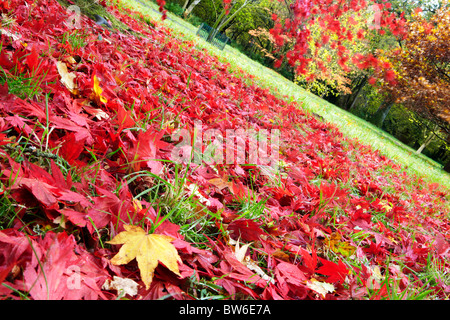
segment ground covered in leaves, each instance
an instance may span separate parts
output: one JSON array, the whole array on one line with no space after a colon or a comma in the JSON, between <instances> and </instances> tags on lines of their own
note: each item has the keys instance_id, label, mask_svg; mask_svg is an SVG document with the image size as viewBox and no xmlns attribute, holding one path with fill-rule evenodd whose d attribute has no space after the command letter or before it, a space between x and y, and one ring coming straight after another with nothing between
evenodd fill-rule
<instances>
[{"instance_id":1,"label":"ground covered in leaves","mask_svg":"<svg viewBox=\"0 0 450 320\"><path fill-rule=\"evenodd\" d=\"M407 174L402 167L360 142L346 138L334 127L302 111L301 104L289 103L279 94L255 86L245 72L232 75L227 66L190 43L176 38L159 23L126 8L118 2L100 2L126 29L106 29L83 15L76 28L70 18L72 13L55 0L21 1L1 0L2 26L0 61L0 194L0 296L5 299L159 299L394 299L415 298L444 299L449 297L449 249L448 190ZM200 154L211 154L211 142L205 135L239 129L279 133L279 146L278 151L279 165L274 174L268 175L262 158L255 163L221 163L214 157L206 158L199 164L187 157L196 138L203 136ZM251 137L238 135L237 139L249 144ZM178 129L184 129L186 141L177 135Z\"/></svg>"}]
</instances>

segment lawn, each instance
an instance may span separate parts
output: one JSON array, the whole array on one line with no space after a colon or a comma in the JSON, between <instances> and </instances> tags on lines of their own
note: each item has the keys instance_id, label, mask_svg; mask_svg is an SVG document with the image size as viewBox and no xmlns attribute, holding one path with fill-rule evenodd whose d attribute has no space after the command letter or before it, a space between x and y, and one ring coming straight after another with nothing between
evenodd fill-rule
<instances>
[{"instance_id":1,"label":"lawn","mask_svg":"<svg viewBox=\"0 0 450 320\"><path fill-rule=\"evenodd\" d=\"M432 161L417 156L386 134L314 96L228 47L220 52L180 25L186 22L160 21L158 13L134 1L89 3L76 1L87 14L102 14L110 19L115 30L108 30L82 15L79 28L72 28L68 20L71 15L56 0L22 1L11 0L8 20L1 23L8 32L0 50L0 169L0 296L5 299L142 299L231 300L449 299L449 178Z\"/></svg>"}]
</instances>

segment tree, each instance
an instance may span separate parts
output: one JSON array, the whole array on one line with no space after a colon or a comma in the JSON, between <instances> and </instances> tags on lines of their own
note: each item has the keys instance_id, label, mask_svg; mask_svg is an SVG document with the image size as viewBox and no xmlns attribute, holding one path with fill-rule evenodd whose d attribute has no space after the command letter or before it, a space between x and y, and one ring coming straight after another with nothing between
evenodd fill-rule
<instances>
[{"instance_id":1,"label":"tree","mask_svg":"<svg viewBox=\"0 0 450 320\"><path fill-rule=\"evenodd\" d=\"M436 136L434 132L434 131L438 129L438 127L436 124L434 128L434 130L431 130L429 131L431 132L427 132L427 135L421 145L416 151L416 154L420 154L432 141Z\"/></svg>"},{"instance_id":2,"label":"tree","mask_svg":"<svg viewBox=\"0 0 450 320\"><path fill-rule=\"evenodd\" d=\"M382 128L384 122L391 109L394 104L394 100L389 96L385 98L385 99L381 104L371 120L377 127Z\"/></svg>"},{"instance_id":3,"label":"tree","mask_svg":"<svg viewBox=\"0 0 450 320\"><path fill-rule=\"evenodd\" d=\"M318 76L318 72L314 69L314 65L319 65L322 73L327 72L330 61L317 54L311 46L311 42L314 38L313 33L314 28L321 31L319 42L314 42L321 46L328 45L330 54L340 69L348 73L350 63L359 66L359 61L352 59L356 54L354 47L358 45L361 40L365 39L367 34L374 31L384 35L388 30L395 36L402 37L404 20L393 12L388 11L391 7L390 3L375 3L370 5L364 0L296 0L288 4L291 13L291 17L283 20L274 14L275 25L271 32L279 48L286 44L286 36L293 44L287 53L276 62L277 67L285 60L294 67L297 75L306 76L308 80L313 80ZM355 29L345 23L349 21L364 21L368 15L366 27ZM367 58L374 59L373 54L364 51L360 53L359 58ZM336 71L329 73L335 75Z\"/></svg>"},{"instance_id":4,"label":"tree","mask_svg":"<svg viewBox=\"0 0 450 320\"><path fill-rule=\"evenodd\" d=\"M412 15L412 20L407 23L408 32L401 45L398 49L388 52L382 52L382 59L395 69L387 71L383 68L379 68L377 72L389 72L389 79L378 75L377 79L381 90L391 96L395 101L400 103L420 116L431 121L447 134L447 142L450 142L450 96L450 31L449 27L450 21L450 9L449 1L445 0L442 6L428 21L418 8ZM450 169L449 164L445 167Z\"/></svg>"},{"instance_id":5,"label":"tree","mask_svg":"<svg viewBox=\"0 0 450 320\"><path fill-rule=\"evenodd\" d=\"M450 98L450 31L448 27L450 22L450 12L449 7L441 8L428 22L421 15L419 9L413 16L414 20L408 23L409 32L403 43L402 47L392 52L383 52L384 56L396 70L390 72L396 85L393 86L382 79L379 83L383 91L389 93L405 106L427 119L434 121L445 132L450 133L450 107L448 102Z\"/></svg>"},{"instance_id":6,"label":"tree","mask_svg":"<svg viewBox=\"0 0 450 320\"><path fill-rule=\"evenodd\" d=\"M183 17L185 18L189 16L189 15L195 7L195 6L201 2L201 0L194 0L190 2L190 0L186 0L182 8ZM189 7L188 5L189 3Z\"/></svg>"},{"instance_id":7,"label":"tree","mask_svg":"<svg viewBox=\"0 0 450 320\"><path fill-rule=\"evenodd\" d=\"M211 41L218 32L219 32L232 21L239 12L250 4L258 2L260 0L244 0L243 2L238 0L224 0L224 6L222 11L215 23L212 30L209 35L207 41ZM237 9L234 12L233 9ZM230 13L233 11L232 15Z\"/></svg>"}]
</instances>

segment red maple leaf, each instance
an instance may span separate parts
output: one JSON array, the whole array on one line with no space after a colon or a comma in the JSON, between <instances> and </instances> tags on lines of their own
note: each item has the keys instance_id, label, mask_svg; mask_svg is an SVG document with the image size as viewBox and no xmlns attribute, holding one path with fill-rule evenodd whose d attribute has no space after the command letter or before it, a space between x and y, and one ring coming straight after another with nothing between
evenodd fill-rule
<instances>
[{"instance_id":1,"label":"red maple leaf","mask_svg":"<svg viewBox=\"0 0 450 320\"><path fill-rule=\"evenodd\" d=\"M8 56L3 50L0 54L0 66L7 70L9 70L13 69L15 65L13 61L11 61L11 60Z\"/></svg>"},{"instance_id":2,"label":"red maple leaf","mask_svg":"<svg viewBox=\"0 0 450 320\"><path fill-rule=\"evenodd\" d=\"M79 299L94 300L101 298L106 299L100 288L108 276L107 272L101 267L94 262L92 256L83 248L77 245L72 234L69 236L64 232L56 234L52 232L48 232L43 240L39 240L38 244L41 249L45 259L41 259L41 263L27 264L23 274L23 285L29 292L32 298L36 300L47 300L45 299L58 300L64 299L71 300L81 300Z\"/></svg>"},{"instance_id":3,"label":"red maple leaf","mask_svg":"<svg viewBox=\"0 0 450 320\"><path fill-rule=\"evenodd\" d=\"M317 264L317 257L316 252L314 248L311 249L311 255L304 249L300 247L297 249L299 249L298 253L302 256L303 262L304 267L306 267L306 270L312 274L315 272Z\"/></svg>"},{"instance_id":4,"label":"red maple leaf","mask_svg":"<svg viewBox=\"0 0 450 320\"><path fill-rule=\"evenodd\" d=\"M146 167L150 168L151 172L155 174L159 174L163 168L163 164L160 160L162 150L167 149L170 145L162 140L163 134L164 136L164 131L159 132L148 129L146 132L139 134L137 144L134 152L129 152L133 157L133 165L135 170L138 171L143 167Z\"/></svg>"},{"instance_id":5,"label":"red maple leaf","mask_svg":"<svg viewBox=\"0 0 450 320\"><path fill-rule=\"evenodd\" d=\"M249 219L240 219L234 221L229 224L227 230L232 231L233 239L237 240L239 236L243 241L255 241L260 240L259 238L263 233L262 228L261 230L260 225L253 220Z\"/></svg>"},{"instance_id":6,"label":"red maple leaf","mask_svg":"<svg viewBox=\"0 0 450 320\"><path fill-rule=\"evenodd\" d=\"M54 192L57 192L57 188L55 188L48 184L37 179L22 178L19 182L19 185L24 187L31 192L36 199L43 205L48 208L56 208L57 204L57 199L54 195Z\"/></svg>"},{"instance_id":7,"label":"red maple leaf","mask_svg":"<svg viewBox=\"0 0 450 320\"><path fill-rule=\"evenodd\" d=\"M30 69L31 70L36 70L39 65L39 54L37 48L36 50L36 45L33 45L31 49L31 50L30 54L26 56L26 63Z\"/></svg>"},{"instance_id":8,"label":"red maple leaf","mask_svg":"<svg viewBox=\"0 0 450 320\"><path fill-rule=\"evenodd\" d=\"M3 85L1 83L0 86L0 97L4 97L8 95L9 92L8 83L5 81Z\"/></svg>"},{"instance_id":9,"label":"red maple leaf","mask_svg":"<svg viewBox=\"0 0 450 320\"><path fill-rule=\"evenodd\" d=\"M317 271L317 273L328 276L327 281L327 282L332 283L341 282L339 281L344 281L346 276L349 272L349 271L346 265L340 260L339 260L338 264L335 263L324 259L319 257L320 261L322 265Z\"/></svg>"},{"instance_id":10,"label":"red maple leaf","mask_svg":"<svg viewBox=\"0 0 450 320\"><path fill-rule=\"evenodd\" d=\"M59 151L60 156L66 160L69 164L74 165L76 164L76 161L84 149L85 146L84 143L85 140L81 140L77 141L75 134L75 133L70 132L72 133L66 134L62 140L62 145Z\"/></svg>"}]
</instances>

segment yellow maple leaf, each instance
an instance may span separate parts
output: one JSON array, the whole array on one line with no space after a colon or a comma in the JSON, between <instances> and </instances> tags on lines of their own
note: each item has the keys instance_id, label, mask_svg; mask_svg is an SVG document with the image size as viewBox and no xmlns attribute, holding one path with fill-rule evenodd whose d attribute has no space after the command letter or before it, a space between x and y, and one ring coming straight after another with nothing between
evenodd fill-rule
<instances>
[{"instance_id":1,"label":"yellow maple leaf","mask_svg":"<svg viewBox=\"0 0 450 320\"><path fill-rule=\"evenodd\" d=\"M95 74L94 76L94 83L93 90L96 97L98 97L101 102L106 103L107 103L107 98L103 96L102 95L103 90L100 86L99 84L99 80Z\"/></svg>"},{"instance_id":2,"label":"yellow maple leaf","mask_svg":"<svg viewBox=\"0 0 450 320\"><path fill-rule=\"evenodd\" d=\"M118 265L126 264L136 258L142 279L148 290L152 281L155 269L159 262L176 274L180 275L177 261L181 261L176 249L171 243L174 239L169 236L158 234L147 234L141 227L129 225L124 225L125 231L121 232L108 242L110 244L123 244L119 251L111 260L111 264Z\"/></svg>"}]
</instances>

